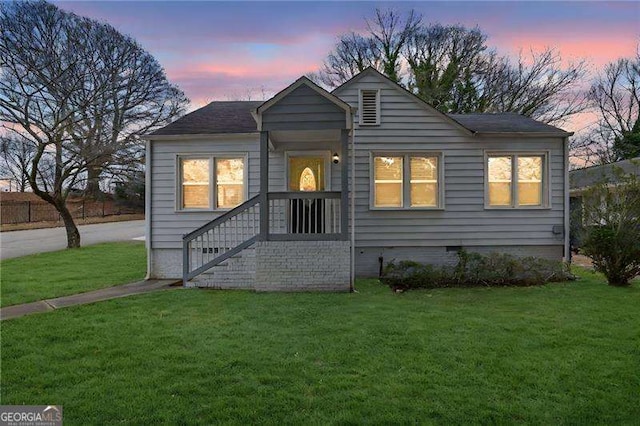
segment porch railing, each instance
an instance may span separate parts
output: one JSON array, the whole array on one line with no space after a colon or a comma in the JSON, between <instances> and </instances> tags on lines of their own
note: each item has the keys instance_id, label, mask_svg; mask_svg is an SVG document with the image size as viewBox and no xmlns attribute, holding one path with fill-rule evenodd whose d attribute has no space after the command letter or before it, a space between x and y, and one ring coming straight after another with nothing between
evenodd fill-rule
<instances>
[{"instance_id":1,"label":"porch railing","mask_svg":"<svg viewBox=\"0 0 640 426\"><path fill-rule=\"evenodd\" d=\"M183 279L184 283L249 247L260 239L279 241L306 240L337 240L347 238L343 228L342 194L338 192L271 192L266 195L267 211L263 210L264 196L258 195L197 229L183 236ZM264 223L268 226L260 226L266 212L269 220Z\"/></svg>"},{"instance_id":2,"label":"porch railing","mask_svg":"<svg viewBox=\"0 0 640 426\"><path fill-rule=\"evenodd\" d=\"M255 196L249 200L183 237L183 281L185 282L229 258L252 245L258 238L260 234L260 196Z\"/></svg>"},{"instance_id":3,"label":"porch railing","mask_svg":"<svg viewBox=\"0 0 640 426\"><path fill-rule=\"evenodd\" d=\"M269 234L267 238L271 240L325 240L338 239L342 238L341 219L341 192L271 192L267 195L269 214Z\"/></svg>"}]
</instances>

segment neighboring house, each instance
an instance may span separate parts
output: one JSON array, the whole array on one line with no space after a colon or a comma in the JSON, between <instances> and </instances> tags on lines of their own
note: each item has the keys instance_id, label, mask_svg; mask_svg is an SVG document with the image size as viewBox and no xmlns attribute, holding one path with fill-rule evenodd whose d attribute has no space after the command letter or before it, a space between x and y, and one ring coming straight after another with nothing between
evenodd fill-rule
<instances>
[{"instance_id":1,"label":"neighboring house","mask_svg":"<svg viewBox=\"0 0 640 426\"><path fill-rule=\"evenodd\" d=\"M147 216L148 274L152 277L183 277L186 285L265 290L350 290L354 276L377 276L382 265L392 260L409 259L433 263L454 262L459 248L485 253L495 251L557 259L568 256L568 216L567 139L571 133L516 114L445 115L370 67L329 94L304 76L266 102L214 102L147 136Z\"/></svg>"},{"instance_id":2,"label":"neighboring house","mask_svg":"<svg viewBox=\"0 0 640 426\"><path fill-rule=\"evenodd\" d=\"M594 166L573 170L569 172L570 182L570 198L578 198L582 196L583 192L598 183L606 182L612 185L616 185L621 175L635 175L640 177L640 157L629 159L607 164Z\"/></svg>"},{"instance_id":3,"label":"neighboring house","mask_svg":"<svg viewBox=\"0 0 640 426\"><path fill-rule=\"evenodd\" d=\"M571 244L574 249L578 248L582 244L579 240L580 230L584 224L582 203L583 193L596 184L605 182L614 187L618 185L621 176L630 175L635 175L640 177L640 157L632 159L629 159L607 164L594 166L573 170L569 172L570 189L570 212L572 229L571 236Z\"/></svg>"}]
</instances>

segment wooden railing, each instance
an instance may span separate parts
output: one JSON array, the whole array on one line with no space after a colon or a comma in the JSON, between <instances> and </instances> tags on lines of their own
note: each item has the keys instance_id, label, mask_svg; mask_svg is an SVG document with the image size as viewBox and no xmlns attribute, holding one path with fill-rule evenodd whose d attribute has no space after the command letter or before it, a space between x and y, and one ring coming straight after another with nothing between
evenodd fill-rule
<instances>
[{"instance_id":1,"label":"wooden railing","mask_svg":"<svg viewBox=\"0 0 640 426\"><path fill-rule=\"evenodd\" d=\"M270 240L329 240L342 238L341 213L341 192L269 192L268 196L269 220L269 233L267 237Z\"/></svg>"},{"instance_id":2,"label":"wooden railing","mask_svg":"<svg viewBox=\"0 0 640 426\"><path fill-rule=\"evenodd\" d=\"M183 283L184 283L254 244L258 239L282 241L307 240L333 240L346 239L341 206L342 200L340 192L269 192L267 196L267 211L261 210L263 197L258 195L199 228L183 236ZM269 219L264 221L268 226L261 226L262 219Z\"/></svg>"},{"instance_id":3,"label":"wooden railing","mask_svg":"<svg viewBox=\"0 0 640 426\"><path fill-rule=\"evenodd\" d=\"M183 237L183 283L189 280L238 253L251 245L258 239L260 232L260 209L259 196L255 196L249 200Z\"/></svg>"}]
</instances>

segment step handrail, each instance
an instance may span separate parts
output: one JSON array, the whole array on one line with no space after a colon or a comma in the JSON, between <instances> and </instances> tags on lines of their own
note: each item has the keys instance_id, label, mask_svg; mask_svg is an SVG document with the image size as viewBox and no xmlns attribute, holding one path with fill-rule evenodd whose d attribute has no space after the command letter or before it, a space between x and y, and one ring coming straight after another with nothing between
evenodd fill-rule
<instances>
[{"instance_id":1,"label":"step handrail","mask_svg":"<svg viewBox=\"0 0 640 426\"><path fill-rule=\"evenodd\" d=\"M191 270L192 265L191 260L191 243L201 237L204 242L203 234L207 234L207 243L210 237L207 233L222 224L242 214L260 203L261 197L257 195L248 200L191 232L183 236L183 285L186 285L187 281L194 278L214 266L224 261L248 247L257 241L260 232L259 228L256 234L251 236L244 241L236 241L235 246L229 249L203 264L199 264L194 270Z\"/></svg>"},{"instance_id":2,"label":"step handrail","mask_svg":"<svg viewBox=\"0 0 640 426\"><path fill-rule=\"evenodd\" d=\"M259 203L260 199L260 195L256 195L245 202L226 212L222 215L216 218L204 225L187 234L184 234L182 239L186 242L191 240L204 233L210 230L221 223L224 222L230 218L235 216L247 209Z\"/></svg>"}]
</instances>

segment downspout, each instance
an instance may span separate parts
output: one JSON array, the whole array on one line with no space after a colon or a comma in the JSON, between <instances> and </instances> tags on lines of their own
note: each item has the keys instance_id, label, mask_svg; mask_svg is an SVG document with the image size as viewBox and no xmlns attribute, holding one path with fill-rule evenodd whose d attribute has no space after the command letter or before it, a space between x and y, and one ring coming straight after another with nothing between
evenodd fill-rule
<instances>
[{"instance_id":1,"label":"downspout","mask_svg":"<svg viewBox=\"0 0 640 426\"><path fill-rule=\"evenodd\" d=\"M571 263L570 234L570 199L569 176L569 136L563 138L564 171L564 238L565 236L564 245L564 261Z\"/></svg>"},{"instance_id":2,"label":"downspout","mask_svg":"<svg viewBox=\"0 0 640 426\"><path fill-rule=\"evenodd\" d=\"M355 138L356 132L352 112L351 119L351 126L352 130L351 139L351 150L350 161L351 165L350 182L350 206L349 210L351 215L350 226L351 224L351 234L350 238L351 242L350 271L351 276L350 279L350 291L355 293L355 217Z\"/></svg>"},{"instance_id":3,"label":"downspout","mask_svg":"<svg viewBox=\"0 0 640 426\"><path fill-rule=\"evenodd\" d=\"M151 140L147 138L145 145L145 244L147 255L147 271L145 276L145 280L151 279L152 269L152 263L151 256L152 258L151 243L151 221L152 213L151 205L152 199L151 195L152 191L152 183L151 179L152 175L151 164Z\"/></svg>"}]
</instances>

